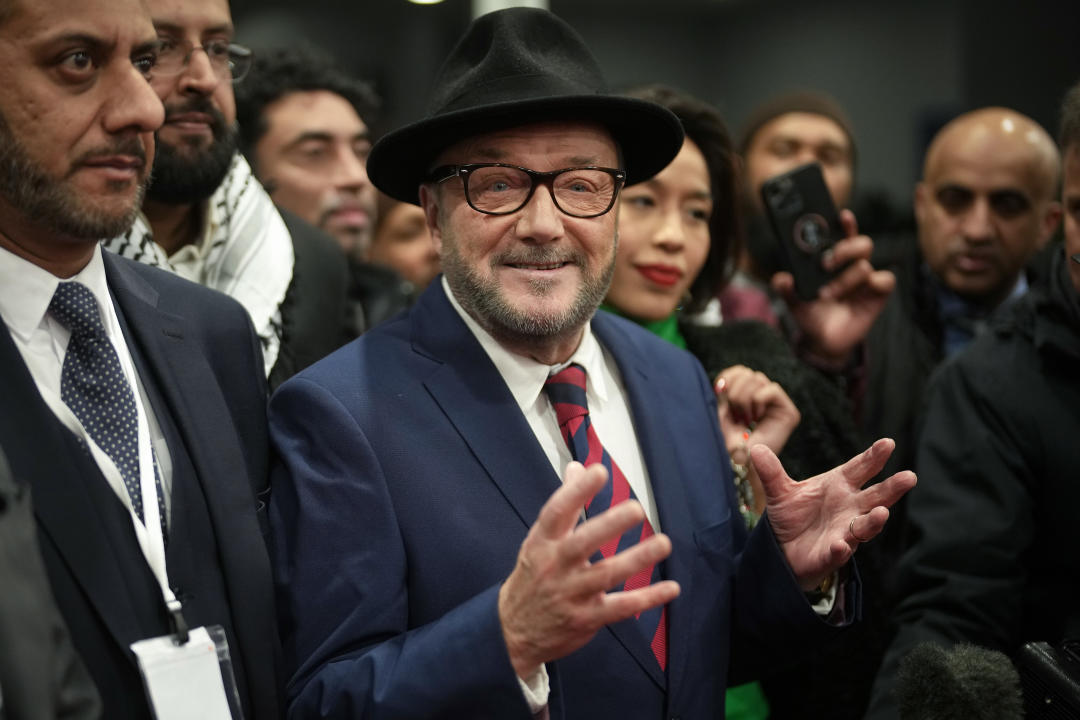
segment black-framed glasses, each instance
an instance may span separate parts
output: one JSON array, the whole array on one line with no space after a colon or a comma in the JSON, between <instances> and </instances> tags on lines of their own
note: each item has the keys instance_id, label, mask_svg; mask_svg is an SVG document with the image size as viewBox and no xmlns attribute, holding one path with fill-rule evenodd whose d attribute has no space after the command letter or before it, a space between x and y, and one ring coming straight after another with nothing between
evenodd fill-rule
<instances>
[{"instance_id":1,"label":"black-framed glasses","mask_svg":"<svg viewBox=\"0 0 1080 720\"><path fill-rule=\"evenodd\" d=\"M591 218L605 214L613 207L619 191L625 182L626 174L623 170L594 166L566 168L547 172L540 172L518 166L501 163L475 163L469 164L441 166L432 171L428 179L439 184L454 177L461 177L467 203L477 212L494 215L512 214L527 204L538 184L546 185L550 190L555 205L562 213L579 218Z\"/></svg>"},{"instance_id":2,"label":"black-framed glasses","mask_svg":"<svg viewBox=\"0 0 1080 720\"><path fill-rule=\"evenodd\" d=\"M250 70L255 53L250 48L223 40L212 40L202 45L194 45L189 41L162 37L159 41L156 61L152 71L153 75L168 77L179 75L188 67L195 51L201 50L205 53L214 72L223 80L229 80L234 83L242 79Z\"/></svg>"}]
</instances>

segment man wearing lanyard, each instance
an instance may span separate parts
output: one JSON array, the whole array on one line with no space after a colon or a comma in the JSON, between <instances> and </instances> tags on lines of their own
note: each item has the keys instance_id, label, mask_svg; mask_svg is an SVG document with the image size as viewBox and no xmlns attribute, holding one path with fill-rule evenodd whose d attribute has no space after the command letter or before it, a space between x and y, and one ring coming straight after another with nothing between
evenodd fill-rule
<instances>
[{"instance_id":1,"label":"man wearing lanyard","mask_svg":"<svg viewBox=\"0 0 1080 720\"><path fill-rule=\"evenodd\" d=\"M239 699L247 718L273 718L279 714L275 679L277 650L268 563L257 516L255 495L266 488L265 390L260 349L244 309L224 296L101 250L98 240L121 233L131 224L146 186L154 150L153 133L163 120L162 105L150 86L158 41L148 13L140 0L8 0L0 4L0 61L6 69L0 98L0 358L5 391L0 409L0 437L14 473L32 487L43 557L57 603L104 702L104 717L146 720L152 716L131 644L201 626L222 626L229 645Z\"/></svg>"}]
</instances>

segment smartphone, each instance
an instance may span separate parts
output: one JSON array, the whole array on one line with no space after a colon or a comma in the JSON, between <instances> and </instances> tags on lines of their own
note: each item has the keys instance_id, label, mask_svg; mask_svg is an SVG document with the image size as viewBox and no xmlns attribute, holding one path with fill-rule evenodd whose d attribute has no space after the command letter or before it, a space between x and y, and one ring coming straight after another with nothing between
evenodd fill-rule
<instances>
[{"instance_id":1,"label":"smartphone","mask_svg":"<svg viewBox=\"0 0 1080 720\"><path fill-rule=\"evenodd\" d=\"M785 269L793 274L797 297L805 301L815 300L820 288L834 277L839 270L828 272L822 266L822 255L844 236L838 213L827 188L819 163L810 163L764 181L761 191L764 205L780 247L780 257Z\"/></svg>"}]
</instances>

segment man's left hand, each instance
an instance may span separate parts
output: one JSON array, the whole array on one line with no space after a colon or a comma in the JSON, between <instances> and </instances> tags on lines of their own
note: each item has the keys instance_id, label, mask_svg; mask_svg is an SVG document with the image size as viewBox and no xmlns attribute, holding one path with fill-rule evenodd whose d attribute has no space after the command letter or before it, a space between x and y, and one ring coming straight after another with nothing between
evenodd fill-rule
<instances>
[{"instance_id":1,"label":"man's left hand","mask_svg":"<svg viewBox=\"0 0 1080 720\"><path fill-rule=\"evenodd\" d=\"M840 466L802 482L796 482L787 475L776 456L765 445L756 445L749 451L767 497L766 508L772 528L801 587L809 592L851 558L860 542L869 541L881 532L889 516L889 508L916 484L916 475L910 471L903 471L878 484L862 490L865 484L882 470L895 445L891 439L880 439L867 450Z\"/></svg>"}]
</instances>

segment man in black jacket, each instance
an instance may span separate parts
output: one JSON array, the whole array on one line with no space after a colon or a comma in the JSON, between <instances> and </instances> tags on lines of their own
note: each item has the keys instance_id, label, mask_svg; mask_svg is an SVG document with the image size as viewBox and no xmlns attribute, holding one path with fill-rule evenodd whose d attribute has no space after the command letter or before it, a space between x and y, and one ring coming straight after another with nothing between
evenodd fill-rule
<instances>
[{"instance_id":1,"label":"man in black jacket","mask_svg":"<svg viewBox=\"0 0 1080 720\"><path fill-rule=\"evenodd\" d=\"M1080 226L1080 84L1066 96L1060 141L1064 155L1065 246L1053 250L1049 276L1011 307L965 349L943 365L930 384L917 457L920 486L912 493L909 508L913 540L899 567L898 632L877 679L870 717L879 720L898 717L890 693L900 661L916 644L927 641L946 646L966 641L1012 654L1026 641L1075 637L1080 629L1074 590L1080 573L1080 548L1074 528L1080 490L1075 480L1080 463L1080 374Z\"/></svg>"},{"instance_id":2,"label":"man in black jacket","mask_svg":"<svg viewBox=\"0 0 1080 720\"><path fill-rule=\"evenodd\" d=\"M1007 108L985 108L961 115L946 125L934 138L925 156L923 180L915 188L915 210L919 238L908 241L895 268L898 287L868 336L868 381L862 409L867 435L892 437L898 443L889 467L910 467L915 454L915 424L923 404L925 384L942 359L964 347L989 324L991 317L1023 295L1029 286L1023 269L1034 253L1046 244L1060 221L1061 208L1054 196L1061 163L1052 138L1035 121Z\"/></svg>"},{"instance_id":3,"label":"man in black jacket","mask_svg":"<svg viewBox=\"0 0 1080 720\"><path fill-rule=\"evenodd\" d=\"M367 177L366 163L372 140L369 122L379 103L369 86L345 74L327 57L304 50L272 50L257 57L236 95L240 145L255 173L279 207L298 216L289 226L294 235L302 224L310 234L322 231L336 239L349 261L348 330L351 339L406 308L419 290L390 268L369 261L376 219L376 190Z\"/></svg>"}]
</instances>

